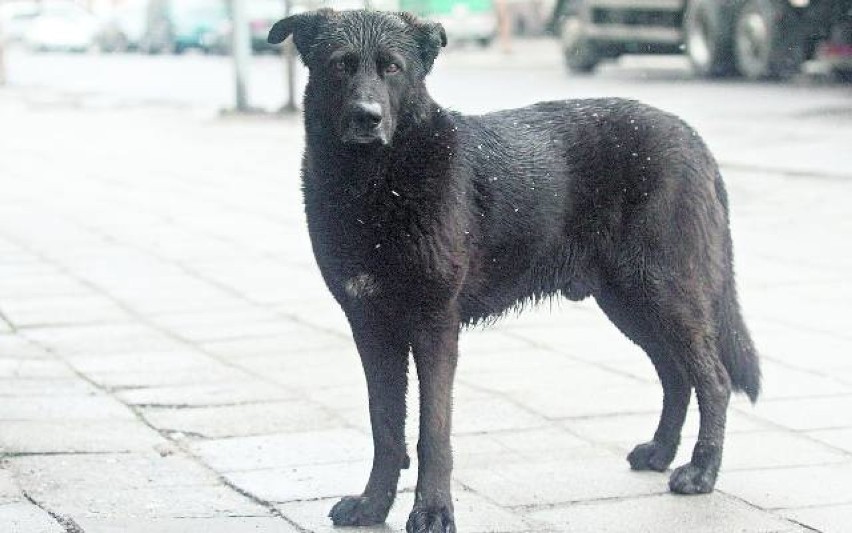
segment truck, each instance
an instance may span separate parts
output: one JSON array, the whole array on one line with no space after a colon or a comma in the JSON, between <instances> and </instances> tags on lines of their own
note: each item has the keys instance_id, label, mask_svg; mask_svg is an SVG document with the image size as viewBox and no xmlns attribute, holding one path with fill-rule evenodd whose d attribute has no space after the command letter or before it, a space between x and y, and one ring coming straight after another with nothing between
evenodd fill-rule
<instances>
[{"instance_id":1,"label":"truck","mask_svg":"<svg viewBox=\"0 0 852 533\"><path fill-rule=\"evenodd\" d=\"M632 53L655 54L685 53L695 72L702 77L742 76L749 79L787 79L799 72L804 62L810 59L822 59L841 79L852 79L852 0L557 0L553 22L560 39L566 67L572 72L591 73L601 62Z\"/></svg>"}]
</instances>

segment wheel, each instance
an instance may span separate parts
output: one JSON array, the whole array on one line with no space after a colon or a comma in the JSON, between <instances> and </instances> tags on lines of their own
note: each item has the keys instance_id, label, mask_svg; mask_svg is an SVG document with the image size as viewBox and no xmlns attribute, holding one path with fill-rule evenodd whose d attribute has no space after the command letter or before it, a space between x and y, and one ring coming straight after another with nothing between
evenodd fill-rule
<instances>
[{"instance_id":1,"label":"wheel","mask_svg":"<svg viewBox=\"0 0 852 533\"><path fill-rule=\"evenodd\" d=\"M852 68L833 68L833 74L836 80L846 83L852 83Z\"/></svg>"},{"instance_id":2,"label":"wheel","mask_svg":"<svg viewBox=\"0 0 852 533\"><path fill-rule=\"evenodd\" d=\"M563 20L561 28L561 39L565 63L570 72L577 73L587 73L592 72L602 59L601 55L595 43L586 38L583 32L583 22L578 16L568 16Z\"/></svg>"},{"instance_id":3,"label":"wheel","mask_svg":"<svg viewBox=\"0 0 852 533\"><path fill-rule=\"evenodd\" d=\"M789 8L787 3L776 0L747 0L737 16L735 32L735 56L738 70L749 79L786 79L798 73L804 58L804 43L797 30L798 25L793 11Z\"/></svg>"},{"instance_id":4,"label":"wheel","mask_svg":"<svg viewBox=\"0 0 852 533\"><path fill-rule=\"evenodd\" d=\"M683 30L686 52L695 72L704 77L715 77L728 76L736 73L733 59L732 42L731 17L729 11L713 0L693 0L688 3L684 17Z\"/></svg>"}]
</instances>

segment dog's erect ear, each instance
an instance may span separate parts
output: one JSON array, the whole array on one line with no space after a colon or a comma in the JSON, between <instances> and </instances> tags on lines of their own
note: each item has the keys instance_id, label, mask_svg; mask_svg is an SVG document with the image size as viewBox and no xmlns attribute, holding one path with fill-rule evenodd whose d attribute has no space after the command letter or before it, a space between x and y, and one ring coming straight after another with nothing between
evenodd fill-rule
<instances>
[{"instance_id":1,"label":"dog's erect ear","mask_svg":"<svg viewBox=\"0 0 852 533\"><path fill-rule=\"evenodd\" d=\"M333 13L332 9L325 8L318 10L290 16L275 23L272 27L268 35L267 41L271 44L280 44L292 35L297 49L303 57L308 53L310 46L317 34L321 22L330 17Z\"/></svg>"},{"instance_id":2,"label":"dog's erect ear","mask_svg":"<svg viewBox=\"0 0 852 533\"><path fill-rule=\"evenodd\" d=\"M447 37L444 27L439 23L423 20L407 12L403 12L399 15L407 24L415 30L427 73L429 72L441 48L447 45Z\"/></svg>"}]
</instances>

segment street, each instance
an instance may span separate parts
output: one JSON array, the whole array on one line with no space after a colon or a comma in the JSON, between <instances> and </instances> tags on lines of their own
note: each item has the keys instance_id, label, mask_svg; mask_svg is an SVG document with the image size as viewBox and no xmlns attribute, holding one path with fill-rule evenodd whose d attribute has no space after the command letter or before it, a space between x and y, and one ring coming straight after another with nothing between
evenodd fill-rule
<instances>
[{"instance_id":1,"label":"street","mask_svg":"<svg viewBox=\"0 0 852 533\"><path fill-rule=\"evenodd\" d=\"M304 220L299 173L303 136L300 116L219 116L234 101L228 58L205 56L162 57L42 54L14 50L7 56L10 86L0 89L0 477L0 530L21 533L332 532L327 513L340 496L361 492L372 454L364 379L345 318L328 293L314 264ZM788 84L694 80L683 58L630 58L589 77L567 76L554 42L518 42L512 55L476 49L446 50L428 84L436 101L461 112L476 113L552 99L617 96L639 99L681 116L699 130L719 160L729 191L740 301L762 359L765 388L757 406L738 396L731 403L725 458L715 494L679 497L667 492L667 474L631 472L624 457L634 445L651 438L663 396L652 366L642 352L619 334L590 299L579 304L561 300L462 334L454 413L454 496L459 532L846 532L852 522L852 314L850 194L852 190L852 97L850 86L804 77ZM275 110L286 100L281 58L264 55L252 62L250 99L258 107ZM414 497L416 461L404 474L387 526L363 531L402 531ZM693 401L675 467L688 460L697 432L698 413ZM407 440L411 455L417 440L416 379L411 377Z\"/></svg>"}]
</instances>

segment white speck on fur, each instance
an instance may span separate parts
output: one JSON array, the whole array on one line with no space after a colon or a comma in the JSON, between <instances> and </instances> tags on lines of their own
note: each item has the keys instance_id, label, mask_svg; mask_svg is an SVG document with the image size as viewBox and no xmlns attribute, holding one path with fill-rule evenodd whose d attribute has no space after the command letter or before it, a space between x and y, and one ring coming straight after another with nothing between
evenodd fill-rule
<instances>
[{"instance_id":1,"label":"white speck on fur","mask_svg":"<svg viewBox=\"0 0 852 533\"><path fill-rule=\"evenodd\" d=\"M369 274L363 273L347 280L344 284L344 291L351 297L356 299L374 295L378 290L378 285L374 277Z\"/></svg>"}]
</instances>

